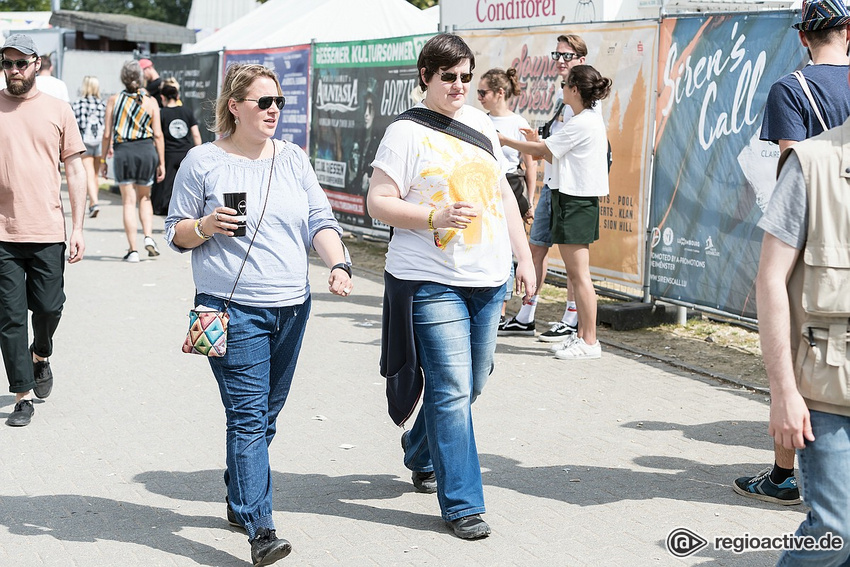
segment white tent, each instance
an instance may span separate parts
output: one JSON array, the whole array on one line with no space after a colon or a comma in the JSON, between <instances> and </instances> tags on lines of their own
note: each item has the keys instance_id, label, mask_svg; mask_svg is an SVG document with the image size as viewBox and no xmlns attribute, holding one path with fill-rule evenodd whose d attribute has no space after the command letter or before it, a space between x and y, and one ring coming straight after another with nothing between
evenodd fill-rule
<instances>
[{"instance_id":1,"label":"white tent","mask_svg":"<svg viewBox=\"0 0 850 567\"><path fill-rule=\"evenodd\" d=\"M433 33L438 31L438 15L433 11L426 13L404 0L313 0L309 3L302 0L270 0L258 8L197 43L184 47L184 53L193 53L215 51L222 49L250 49L279 47L306 44L314 40L321 42L354 41Z\"/></svg>"}]
</instances>

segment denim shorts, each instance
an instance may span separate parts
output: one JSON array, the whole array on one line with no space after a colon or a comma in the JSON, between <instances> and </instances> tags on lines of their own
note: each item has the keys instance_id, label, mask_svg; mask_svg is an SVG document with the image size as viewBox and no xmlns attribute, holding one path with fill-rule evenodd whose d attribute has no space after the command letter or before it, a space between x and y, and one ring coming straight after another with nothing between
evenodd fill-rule
<instances>
[{"instance_id":1,"label":"denim shorts","mask_svg":"<svg viewBox=\"0 0 850 567\"><path fill-rule=\"evenodd\" d=\"M116 183L120 185L134 184L141 186L152 186L158 163L158 158L152 138L146 138L114 144L113 167Z\"/></svg>"},{"instance_id":2,"label":"denim shorts","mask_svg":"<svg viewBox=\"0 0 850 567\"><path fill-rule=\"evenodd\" d=\"M553 244L551 230L551 194L553 190L548 187L548 185L544 185L539 193L537 202L534 213L534 218L529 235L529 242L534 245L550 248Z\"/></svg>"}]
</instances>

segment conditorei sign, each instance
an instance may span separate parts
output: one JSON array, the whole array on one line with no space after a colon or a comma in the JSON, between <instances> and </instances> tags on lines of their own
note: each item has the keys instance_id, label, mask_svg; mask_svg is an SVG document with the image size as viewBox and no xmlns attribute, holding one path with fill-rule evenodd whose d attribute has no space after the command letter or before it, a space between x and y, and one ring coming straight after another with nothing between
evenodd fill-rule
<instances>
[{"instance_id":1,"label":"conditorei sign","mask_svg":"<svg viewBox=\"0 0 850 567\"><path fill-rule=\"evenodd\" d=\"M661 0L639 0L644 4L636 5L635 0L440 0L440 17L441 27L446 30L495 29L549 25L563 25L567 23L597 22L652 17L657 17Z\"/></svg>"}]
</instances>

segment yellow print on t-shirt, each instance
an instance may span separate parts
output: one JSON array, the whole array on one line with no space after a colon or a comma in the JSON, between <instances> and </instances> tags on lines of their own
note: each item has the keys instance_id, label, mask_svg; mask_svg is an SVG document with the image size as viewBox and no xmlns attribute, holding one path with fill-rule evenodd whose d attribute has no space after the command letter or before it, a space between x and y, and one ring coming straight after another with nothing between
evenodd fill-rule
<instances>
[{"instance_id":1,"label":"yellow print on t-shirt","mask_svg":"<svg viewBox=\"0 0 850 567\"><path fill-rule=\"evenodd\" d=\"M444 137L448 139L439 139L440 149L431 143L430 139L425 141L425 145L435 152L438 164L431 163L418 174L424 180L437 177L428 181L433 192L430 197L431 205L440 208L445 207L460 201L481 206L481 230L486 241L493 241L495 227L502 225L503 211L499 205L501 201L500 176L499 164L489 156L483 157L483 151L471 148L466 143L449 136ZM439 230L442 249L459 234L463 236L463 230L455 229ZM467 238L465 243L472 245L471 239Z\"/></svg>"}]
</instances>

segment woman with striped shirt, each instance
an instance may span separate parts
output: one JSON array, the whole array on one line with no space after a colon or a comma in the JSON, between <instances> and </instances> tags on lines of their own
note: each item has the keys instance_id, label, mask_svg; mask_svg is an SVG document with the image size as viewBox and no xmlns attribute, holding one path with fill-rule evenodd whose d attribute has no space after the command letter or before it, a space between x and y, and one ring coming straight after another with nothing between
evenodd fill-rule
<instances>
[{"instance_id":1,"label":"woman with striped shirt","mask_svg":"<svg viewBox=\"0 0 850 567\"><path fill-rule=\"evenodd\" d=\"M161 181L164 177L164 140L161 128L159 107L157 102L142 89L142 70L137 61L133 60L122 65L121 78L126 90L110 97L107 103L102 155L113 156L114 176L122 194L124 227L130 248L122 260L129 262L140 262L139 254L136 248L136 228L135 211L137 201L144 237L144 245L150 257L160 255L152 236L153 216L151 190L154 180ZM103 162L103 176L107 174L106 162Z\"/></svg>"}]
</instances>

